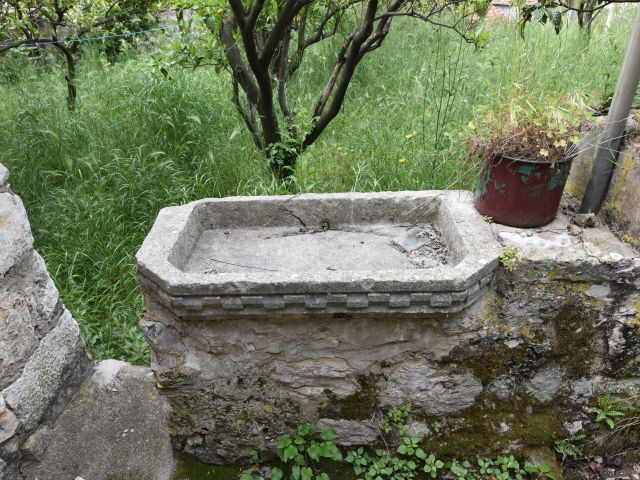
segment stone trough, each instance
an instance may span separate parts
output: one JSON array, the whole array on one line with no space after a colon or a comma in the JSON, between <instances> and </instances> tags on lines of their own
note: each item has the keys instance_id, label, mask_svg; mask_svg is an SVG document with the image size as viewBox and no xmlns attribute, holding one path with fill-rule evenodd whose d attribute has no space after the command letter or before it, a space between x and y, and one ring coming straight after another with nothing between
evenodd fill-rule
<instances>
[{"instance_id":1,"label":"stone trough","mask_svg":"<svg viewBox=\"0 0 640 480\"><path fill-rule=\"evenodd\" d=\"M412 192L360 194L301 195L289 197L242 197L205 200L163 210L137 257L140 281L148 294L182 320L205 320L268 316L365 314L417 315L460 312L482 295L497 265L498 249L487 224L473 214L465 192Z\"/></svg>"}]
</instances>

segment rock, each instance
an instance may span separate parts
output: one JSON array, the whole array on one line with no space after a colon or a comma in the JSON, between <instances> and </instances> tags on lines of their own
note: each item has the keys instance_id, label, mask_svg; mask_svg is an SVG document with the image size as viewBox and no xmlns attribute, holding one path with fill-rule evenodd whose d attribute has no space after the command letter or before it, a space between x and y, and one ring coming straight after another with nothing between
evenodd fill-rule
<instances>
[{"instance_id":1,"label":"rock","mask_svg":"<svg viewBox=\"0 0 640 480\"><path fill-rule=\"evenodd\" d=\"M605 464L608 466L616 468L620 467L622 464L623 459L622 455L608 455L605 459ZM618 473L620 472L615 472Z\"/></svg>"},{"instance_id":2,"label":"rock","mask_svg":"<svg viewBox=\"0 0 640 480\"><path fill-rule=\"evenodd\" d=\"M3 391L6 403L14 412L24 426L26 430L32 429L43 419L54 402L60 402L71 395L65 392L79 382L88 365L89 360L85 352L84 343L80 336L79 327L69 312L65 311L55 328L44 337L37 349L26 364L22 373L21 377Z\"/></svg>"},{"instance_id":3,"label":"rock","mask_svg":"<svg viewBox=\"0 0 640 480\"><path fill-rule=\"evenodd\" d=\"M576 225L582 228L592 228L598 226L600 223L598 217L593 213L588 213L586 214L574 214L571 219L572 224Z\"/></svg>"},{"instance_id":4,"label":"rock","mask_svg":"<svg viewBox=\"0 0 640 480\"><path fill-rule=\"evenodd\" d=\"M413 421L408 425L406 435L412 437L416 437L422 440L427 437L431 435L431 431L427 425L423 422Z\"/></svg>"},{"instance_id":5,"label":"rock","mask_svg":"<svg viewBox=\"0 0 640 480\"><path fill-rule=\"evenodd\" d=\"M501 433L506 433L511 430L511 427L507 424L503 422L501 422L498 427L498 432Z\"/></svg>"},{"instance_id":6,"label":"rock","mask_svg":"<svg viewBox=\"0 0 640 480\"><path fill-rule=\"evenodd\" d=\"M369 445L375 442L377 438L378 432L376 425L366 421L337 420L324 418L319 420L317 424L319 428L331 427L337 433L338 437L335 442L341 446L360 446Z\"/></svg>"},{"instance_id":7,"label":"rock","mask_svg":"<svg viewBox=\"0 0 640 480\"><path fill-rule=\"evenodd\" d=\"M51 432L47 426L41 426L30 436L26 439L22 447L23 451L30 459L40 461L43 457L50 440Z\"/></svg>"},{"instance_id":8,"label":"rock","mask_svg":"<svg viewBox=\"0 0 640 480\"><path fill-rule=\"evenodd\" d=\"M3 443L14 435L19 425L19 423L15 415L12 411L6 409L0 416L0 443Z\"/></svg>"},{"instance_id":9,"label":"rock","mask_svg":"<svg viewBox=\"0 0 640 480\"><path fill-rule=\"evenodd\" d=\"M610 285L600 284L591 285L586 291L584 295L594 298L602 300L606 300L610 296L611 290Z\"/></svg>"},{"instance_id":10,"label":"rock","mask_svg":"<svg viewBox=\"0 0 640 480\"><path fill-rule=\"evenodd\" d=\"M3 335L0 335L0 391L17 379L29 357L37 347L39 342L57 323L63 309L59 303L58 292L46 269L44 262L38 254L32 251L22 257L11 269L0 282L0 321L3 325Z\"/></svg>"},{"instance_id":11,"label":"rock","mask_svg":"<svg viewBox=\"0 0 640 480\"><path fill-rule=\"evenodd\" d=\"M578 236L582 233L582 229L576 225L572 224L569 224L567 227L568 234L574 236Z\"/></svg>"},{"instance_id":12,"label":"rock","mask_svg":"<svg viewBox=\"0 0 640 480\"><path fill-rule=\"evenodd\" d=\"M2 255L0 255L0 278L2 278L28 251L32 249L33 241L29 222L22 202L18 196L10 192L0 192L0 245L2 245Z\"/></svg>"},{"instance_id":13,"label":"rock","mask_svg":"<svg viewBox=\"0 0 640 480\"><path fill-rule=\"evenodd\" d=\"M114 387L114 383L117 375L121 369L128 365L128 363L123 361L112 359L102 361L96 365L92 379L94 383L106 389L110 389Z\"/></svg>"},{"instance_id":14,"label":"rock","mask_svg":"<svg viewBox=\"0 0 640 480\"><path fill-rule=\"evenodd\" d=\"M88 376L77 394L41 439L47 447L38 458L40 462L29 462L22 465L21 469L25 479L68 480L78 477L89 480L120 479L138 479L169 480L174 477L175 464L166 427L166 413L161 396L156 392L149 368L127 365L120 367L113 381L119 386L117 393L105 388L98 375ZM127 435L121 435L126 429Z\"/></svg>"},{"instance_id":15,"label":"rock","mask_svg":"<svg viewBox=\"0 0 640 480\"><path fill-rule=\"evenodd\" d=\"M556 365L548 365L537 372L527 386L528 391L538 400L544 402L550 401L557 393L563 381L563 373Z\"/></svg>"},{"instance_id":16,"label":"rock","mask_svg":"<svg viewBox=\"0 0 640 480\"><path fill-rule=\"evenodd\" d=\"M201 446L204 440L203 436L198 433L194 433L189 437L187 439L187 444L190 446Z\"/></svg>"},{"instance_id":17,"label":"rock","mask_svg":"<svg viewBox=\"0 0 640 480\"><path fill-rule=\"evenodd\" d=\"M388 382L385 390L381 395L383 404L390 405L398 405L410 401L412 405L430 415L450 415L458 413L470 407L474 404L476 396L482 391L482 384L469 373L455 373L420 362L410 361L399 365L390 373Z\"/></svg>"},{"instance_id":18,"label":"rock","mask_svg":"<svg viewBox=\"0 0 640 480\"><path fill-rule=\"evenodd\" d=\"M13 457L18 450L20 445L20 440L17 435L11 438L0 446L0 456L5 456L5 458Z\"/></svg>"},{"instance_id":19,"label":"rock","mask_svg":"<svg viewBox=\"0 0 640 480\"><path fill-rule=\"evenodd\" d=\"M623 331L623 325L616 325L613 330L608 340L608 346L609 354L613 357L619 357L624 351L626 342Z\"/></svg>"},{"instance_id":20,"label":"rock","mask_svg":"<svg viewBox=\"0 0 640 480\"><path fill-rule=\"evenodd\" d=\"M336 395L347 396L355 392L357 385L351 378L354 372L353 368L343 358L325 358L320 361L318 359L289 362L278 361L274 362L273 379L306 396L320 395L327 388Z\"/></svg>"},{"instance_id":21,"label":"rock","mask_svg":"<svg viewBox=\"0 0 640 480\"><path fill-rule=\"evenodd\" d=\"M529 459L534 466L538 467L543 464L549 465L550 472L556 480L564 480L562 467L558 463L555 455L547 446L535 449L529 449L525 451L525 457Z\"/></svg>"},{"instance_id":22,"label":"rock","mask_svg":"<svg viewBox=\"0 0 640 480\"><path fill-rule=\"evenodd\" d=\"M514 385L513 379L505 375L504 375L494 380L488 387L489 391L494 392L500 400L507 400L511 395L513 391Z\"/></svg>"},{"instance_id":23,"label":"rock","mask_svg":"<svg viewBox=\"0 0 640 480\"><path fill-rule=\"evenodd\" d=\"M5 186L9 178L9 172L6 167L1 164L0 165L0 187L1 187Z\"/></svg>"},{"instance_id":24,"label":"rock","mask_svg":"<svg viewBox=\"0 0 640 480\"><path fill-rule=\"evenodd\" d=\"M583 425L581 421L577 420L578 421L570 422L565 422L564 425L567 431L570 435L574 435L583 429Z\"/></svg>"},{"instance_id":25,"label":"rock","mask_svg":"<svg viewBox=\"0 0 640 480\"><path fill-rule=\"evenodd\" d=\"M0 394L0 414L2 414L6 409L6 403L5 403L3 395Z\"/></svg>"}]
</instances>

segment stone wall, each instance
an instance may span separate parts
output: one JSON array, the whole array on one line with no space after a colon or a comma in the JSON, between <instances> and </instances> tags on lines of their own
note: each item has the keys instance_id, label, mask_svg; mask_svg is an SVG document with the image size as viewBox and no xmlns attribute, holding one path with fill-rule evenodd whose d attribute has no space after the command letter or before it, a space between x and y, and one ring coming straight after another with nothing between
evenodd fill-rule
<instances>
[{"instance_id":1,"label":"stone wall","mask_svg":"<svg viewBox=\"0 0 640 480\"><path fill-rule=\"evenodd\" d=\"M21 462L29 459L30 446L41 432L54 421L74 393L91 366L78 325L58 298L58 292L47 271L43 260L33 248L33 239L24 207L19 197L10 190L7 170L0 164L0 404L0 478L13 479L18 477L17 471Z\"/></svg>"},{"instance_id":2,"label":"stone wall","mask_svg":"<svg viewBox=\"0 0 640 480\"><path fill-rule=\"evenodd\" d=\"M633 249L604 228L579 229L563 214L545 228L525 230L483 224L493 235L481 243L487 251L511 245L517 252L518 264L512 272L498 267L486 294L458 313L403 315L401 306L382 315L364 311L333 314L282 315L276 312L244 317L240 311L227 318L183 315L180 304L169 301L145 279L144 289L147 307L140 324L152 349L152 363L159 391L167 397L170 406L169 429L175 450L209 463L230 464L246 460L254 447L267 457L273 454L277 438L307 421L332 426L339 432L341 445L367 444L378 440L380 418L391 407L409 403L412 407L410 432L428 439L429 448L442 454L523 452L526 448L551 445L554 440L579 431L593 418L584 409L601 393L611 391L631 392L640 386L640 294L640 260ZM229 286L229 293L242 294L243 283ZM484 227L477 212L473 220L480 231ZM176 222L170 222L173 236L180 232ZM434 430L436 420L442 427Z\"/></svg>"},{"instance_id":3,"label":"stone wall","mask_svg":"<svg viewBox=\"0 0 640 480\"><path fill-rule=\"evenodd\" d=\"M610 185L603 203L600 216L612 230L621 238L635 246L640 248L640 131L637 119L639 114L635 113L627 122L627 129L616 164L612 166L613 172ZM586 136L581 145L581 151L574 161L565 191L574 197L581 200L590 175L597 144L606 117L601 117L595 126Z\"/></svg>"}]
</instances>

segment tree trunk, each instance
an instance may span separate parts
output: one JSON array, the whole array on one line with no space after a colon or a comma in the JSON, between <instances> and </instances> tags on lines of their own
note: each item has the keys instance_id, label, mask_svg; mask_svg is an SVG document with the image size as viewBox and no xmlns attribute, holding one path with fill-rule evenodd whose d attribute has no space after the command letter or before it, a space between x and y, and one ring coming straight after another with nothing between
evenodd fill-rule
<instances>
[{"instance_id":1,"label":"tree trunk","mask_svg":"<svg viewBox=\"0 0 640 480\"><path fill-rule=\"evenodd\" d=\"M65 56L67 67L67 73L65 76L68 91L67 98L67 103L69 111L75 111L77 95L77 90L75 82L76 75L75 64L75 60L72 53L64 44L54 43L54 46L60 50Z\"/></svg>"}]
</instances>

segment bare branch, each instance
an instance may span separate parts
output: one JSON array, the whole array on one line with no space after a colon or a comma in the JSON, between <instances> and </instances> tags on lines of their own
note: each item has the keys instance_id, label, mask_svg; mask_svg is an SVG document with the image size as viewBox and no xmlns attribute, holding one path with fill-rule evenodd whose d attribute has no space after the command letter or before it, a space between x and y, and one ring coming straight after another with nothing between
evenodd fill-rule
<instances>
[{"instance_id":1,"label":"bare branch","mask_svg":"<svg viewBox=\"0 0 640 480\"><path fill-rule=\"evenodd\" d=\"M340 78L335 83L335 91L327 109L324 111L324 103L320 109L316 108L316 114L313 116L320 115L315 124L303 142L302 147L305 148L313 143L332 119L337 115L341 107L348 87L356 67L361 58L360 49L363 44L372 33L378 4L378 0L369 0L366 9L362 22L361 28L353 35L347 56L343 61L344 66L338 64L343 60L339 57L335 67L338 67ZM330 90L334 89L333 85Z\"/></svg>"},{"instance_id":2,"label":"bare branch","mask_svg":"<svg viewBox=\"0 0 640 480\"><path fill-rule=\"evenodd\" d=\"M258 149L264 151L265 147L261 139L252 114L247 114L247 113L242 106L239 96L239 84L237 78L232 75L233 91L232 100L238 112L244 121L254 142ZM252 112L250 101L249 103L249 110Z\"/></svg>"}]
</instances>

